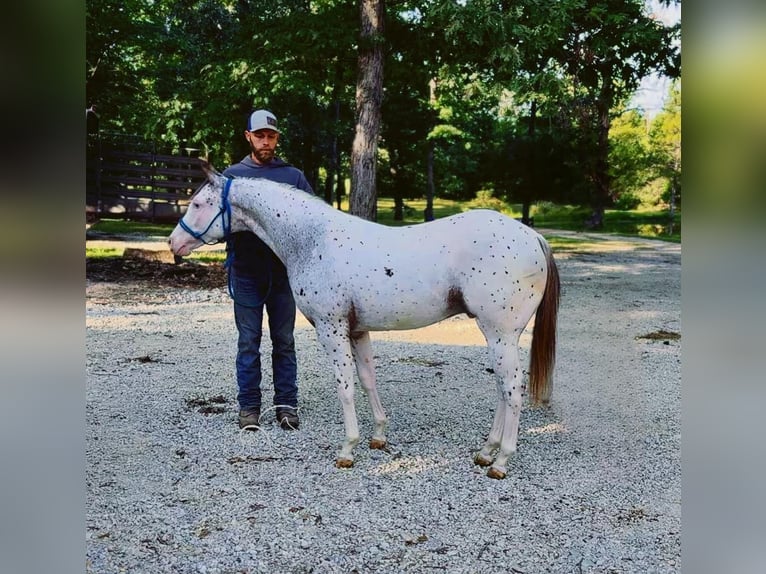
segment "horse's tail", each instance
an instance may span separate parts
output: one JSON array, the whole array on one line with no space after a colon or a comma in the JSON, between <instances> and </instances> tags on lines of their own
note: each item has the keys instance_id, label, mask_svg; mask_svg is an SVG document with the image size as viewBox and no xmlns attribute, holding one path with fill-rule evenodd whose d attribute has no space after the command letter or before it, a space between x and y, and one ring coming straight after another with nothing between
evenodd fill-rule
<instances>
[{"instance_id":1,"label":"horse's tail","mask_svg":"<svg viewBox=\"0 0 766 574\"><path fill-rule=\"evenodd\" d=\"M529 387L530 399L533 404L545 404L549 402L552 390L552 381L555 362L557 318L560 296L560 280L558 270L549 245L541 236L539 240L547 262L547 279L542 300L536 311L530 355L530 383Z\"/></svg>"}]
</instances>

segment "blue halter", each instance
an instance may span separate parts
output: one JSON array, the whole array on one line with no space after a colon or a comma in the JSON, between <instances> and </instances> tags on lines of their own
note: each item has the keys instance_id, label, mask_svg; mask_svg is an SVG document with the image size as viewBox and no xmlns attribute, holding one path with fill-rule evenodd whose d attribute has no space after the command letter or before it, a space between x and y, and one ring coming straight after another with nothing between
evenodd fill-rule
<instances>
[{"instance_id":1,"label":"blue halter","mask_svg":"<svg viewBox=\"0 0 766 574\"><path fill-rule=\"evenodd\" d=\"M195 231L186 224L183 217L179 222L180 227L186 232L196 239L208 245L219 243L221 240L225 240L231 234L231 206L228 199L229 194L229 190L233 180L232 178L227 178L221 194L221 204L218 212L202 232ZM220 216L224 234L223 238L219 240L208 241L204 238L205 234L209 231Z\"/></svg>"},{"instance_id":2,"label":"blue halter","mask_svg":"<svg viewBox=\"0 0 766 574\"><path fill-rule=\"evenodd\" d=\"M231 206L228 199L229 191L233 178L227 178L221 194L221 204L218 212L202 232L197 232L190 228L183 218L178 222L182 229L193 237L208 245L215 244L226 240L231 233ZM230 297L239 304L248 307L258 307L264 304L271 291L272 285L272 278L270 273L269 277L269 285L266 293L262 300L255 304L247 304L237 301L234 291L231 270L230 268L233 263L234 251L233 244L227 248L227 255L224 265L228 271L228 289ZM208 241L204 239L205 234L209 231L219 217L221 218L224 235L221 240Z\"/></svg>"}]
</instances>

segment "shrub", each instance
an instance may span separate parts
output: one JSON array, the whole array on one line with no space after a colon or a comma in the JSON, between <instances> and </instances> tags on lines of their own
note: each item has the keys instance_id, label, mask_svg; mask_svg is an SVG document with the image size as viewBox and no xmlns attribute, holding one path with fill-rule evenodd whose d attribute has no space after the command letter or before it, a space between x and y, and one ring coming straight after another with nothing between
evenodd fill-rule
<instances>
[{"instance_id":1,"label":"shrub","mask_svg":"<svg viewBox=\"0 0 766 574\"><path fill-rule=\"evenodd\" d=\"M467 202L466 207L469 209L489 209L501 212L510 212L511 210L509 206L501 199L493 197L491 190L481 190L477 192L475 199Z\"/></svg>"},{"instance_id":2,"label":"shrub","mask_svg":"<svg viewBox=\"0 0 766 574\"><path fill-rule=\"evenodd\" d=\"M534 204L533 208L534 215L541 216L545 216L552 212L556 207L554 203L550 201L539 201Z\"/></svg>"},{"instance_id":3,"label":"shrub","mask_svg":"<svg viewBox=\"0 0 766 574\"><path fill-rule=\"evenodd\" d=\"M637 195L631 192L625 192L620 195L620 197L615 200L614 204L614 208L618 210L632 210L638 208L641 204L641 198Z\"/></svg>"}]
</instances>

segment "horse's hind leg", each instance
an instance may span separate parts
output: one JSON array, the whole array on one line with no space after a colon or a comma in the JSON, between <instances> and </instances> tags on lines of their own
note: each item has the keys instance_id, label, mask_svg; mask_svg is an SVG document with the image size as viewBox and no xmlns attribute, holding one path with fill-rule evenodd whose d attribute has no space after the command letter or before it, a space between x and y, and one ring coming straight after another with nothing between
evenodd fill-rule
<instances>
[{"instance_id":1,"label":"horse's hind leg","mask_svg":"<svg viewBox=\"0 0 766 574\"><path fill-rule=\"evenodd\" d=\"M479 464L486 463L497 444L497 435L501 424L499 450L492 465L487 473L490 478L504 478L507 473L507 464L509 459L516 451L524 388L523 377L519 356L518 343L521 329L505 333L498 329L480 325L487 339L495 365L495 372L500 398L490 436L475 460Z\"/></svg>"},{"instance_id":2,"label":"horse's hind leg","mask_svg":"<svg viewBox=\"0 0 766 574\"><path fill-rule=\"evenodd\" d=\"M498 400L492 425L487 439L481 450L476 455L474 459L475 464L482 466L490 466L493 461L493 455L496 449L500 448L505 415L505 403L503 390L500 380L496 377L498 396ZM495 364L494 354L492 348L488 347L491 364Z\"/></svg>"},{"instance_id":3,"label":"horse's hind leg","mask_svg":"<svg viewBox=\"0 0 766 574\"><path fill-rule=\"evenodd\" d=\"M356 364L357 371L362 387L368 398L372 411L374 422L373 434L369 444L370 448L377 449L384 449L387 443L385 434L387 418L377 391L373 356L369 332L364 332L351 338L351 346Z\"/></svg>"},{"instance_id":4,"label":"horse's hind leg","mask_svg":"<svg viewBox=\"0 0 766 574\"><path fill-rule=\"evenodd\" d=\"M486 441L479 453L475 454L474 461L476 465L483 466L490 466L493 461L493 454L496 449L500 447L505 417L505 402L503 399L503 394L502 389L498 382L498 388L500 396L499 402L494 415L493 423Z\"/></svg>"},{"instance_id":5,"label":"horse's hind leg","mask_svg":"<svg viewBox=\"0 0 766 574\"><path fill-rule=\"evenodd\" d=\"M316 332L319 339L332 363L336 379L339 398L342 406L346 438L336 459L336 467L341 468L347 468L353 466L353 450L358 443L360 438L358 423L354 402L354 361L352 355L350 340L347 335L340 333L348 333L348 325L316 324Z\"/></svg>"}]
</instances>

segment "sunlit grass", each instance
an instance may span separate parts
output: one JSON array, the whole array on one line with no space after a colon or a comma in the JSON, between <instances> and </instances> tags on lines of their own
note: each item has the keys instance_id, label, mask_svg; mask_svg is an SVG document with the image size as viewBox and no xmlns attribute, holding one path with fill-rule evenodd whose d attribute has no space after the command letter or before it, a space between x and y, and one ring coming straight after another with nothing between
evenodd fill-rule
<instances>
[{"instance_id":1,"label":"sunlit grass","mask_svg":"<svg viewBox=\"0 0 766 574\"><path fill-rule=\"evenodd\" d=\"M183 259L189 259L200 262L205 263L223 263L226 258L226 253L223 251L208 251L204 252L194 252L188 256Z\"/></svg>"},{"instance_id":2,"label":"sunlit grass","mask_svg":"<svg viewBox=\"0 0 766 574\"><path fill-rule=\"evenodd\" d=\"M399 221L394 221L395 205L394 198L379 198L377 204L377 222L385 225L394 226L410 225L424 222L424 215L427 203L425 199L409 199L404 201L403 220ZM437 219L460 213L465 210L465 202L461 202L445 199L434 199L433 206L434 217ZM341 204L341 209L346 212L350 211L347 197Z\"/></svg>"},{"instance_id":3,"label":"sunlit grass","mask_svg":"<svg viewBox=\"0 0 766 574\"><path fill-rule=\"evenodd\" d=\"M671 242L681 242L681 212L675 212L671 226L670 216L667 209L640 209L628 211L607 209L604 215L604 224L602 229L598 230L589 229L584 225L590 214L590 210L579 206L555 205L545 202L541 202L532 206L531 214L536 227L595 233L602 233L658 239Z\"/></svg>"},{"instance_id":4,"label":"sunlit grass","mask_svg":"<svg viewBox=\"0 0 766 574\"><path fill-rule=\"evenodd\" d=\"M546 234L545 237L548 242L554 251L560 251L575 250L592 243L591 241L584 239L564 237Z\"/></svg>"},{"instance_id":5,"label":"sunlit grass","mask_svg":"<svg viewBox=\"0 0 766 574\"><path fill-rule=\"evenodd\" d=\"M99 258L122 257L124 252L124 248L95 248L86 246L86 258Z\"/></svg>"},{"instance_id":6,"label":"sunlit grass","mask_svg":"<svg viewBox=\"0 0 766 574\"><path fill-rule=\"evenodd\" d=\"M183 259L203 263L223 263L227 257L225 251L195 251ZM116 248L86 247L86 258L94 259L115 258L121 258L124 254L124 248L120 247Z\"/></svg>"},{"instance_id":7,"label":"sunlit grass","mask_svg":"<svg viewBox=\"0 0 766 574\"><path fill-rule=\"evenodd\" d=\"M100 219L91 226L89 230L101 233L117 235L131 234L167 237L175 227L175 223L156 223L118 219Z\"/></svg>"}]
</instances>

